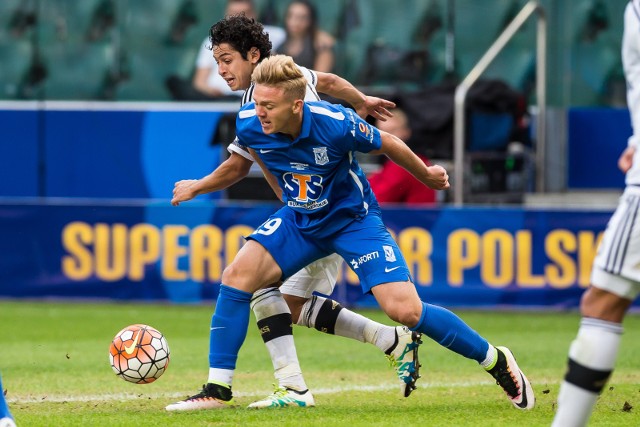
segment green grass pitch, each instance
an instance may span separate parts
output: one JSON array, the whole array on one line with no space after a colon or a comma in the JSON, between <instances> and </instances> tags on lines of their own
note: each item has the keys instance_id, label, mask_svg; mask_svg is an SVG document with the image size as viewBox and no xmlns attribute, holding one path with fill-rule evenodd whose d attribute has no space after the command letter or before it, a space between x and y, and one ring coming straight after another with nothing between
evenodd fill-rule
<instances>
[{"instance_id":1,"label":"green grass pitch","mask_svg":"<svg viewBox=\"0 0 640 427\"><path fill-rule=\"evenodd\" d=\"M476 363L465 359L426 339L421 347L422 377L410 398L401 398L399 384L383 355L373 346L299 327L294 328L298 353L307 384L314 393L317 407L308 409L249 410L244 408L250 402L271 392L273 381L272 366L254 323L240 353L233 391L240 406L236 409L185 413L168 413L163 409L166 404L197 392L207 377L208 333L212 306L147 305L128 303L113 304L0 301L0 369L9 404L19 426L316 426L503 426L507 425L548 426L552 420L560 381L564 372L567 349L577 330L579 319L578 313L467 311L456 311L460 316L494 344L509 346L532 383L537 399L536 409L525 412L514 409L502 391ZM165 375L154 383L146 385L129 384L115 376L108 363L108 347L113 336L123 327L134 323L148 323L165 333L171 349L171 362ZM628 426L640 424L640 317L631 314L625 322L625 333L616 371L597 404L592 421L592 426ZM380 311L360 312L380 322L390 323Z\"/></svg>"}]
</instances>

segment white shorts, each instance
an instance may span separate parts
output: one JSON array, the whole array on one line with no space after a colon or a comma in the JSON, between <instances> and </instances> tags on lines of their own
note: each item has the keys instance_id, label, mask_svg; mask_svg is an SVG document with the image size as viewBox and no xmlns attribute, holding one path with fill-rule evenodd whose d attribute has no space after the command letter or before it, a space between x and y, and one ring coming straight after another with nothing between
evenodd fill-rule
<instances>
[{"instance_id":1,"label":"white shorts","mask_svg":"<svg viewBox=\"0 0 640 427\"><path fill-rule=\"evenodd\" d=\"M634 300L640 292L640 187L629 186L625 190L619 201L617 208L609 221L596 256L594 262L591 278L591 282L594 287L611 292L623 298Z\"/></svg>"},{"instance_id":2,"label":"white shorts","mask_svg":"<svg viewBox=\"0 0 640 427\"><path fill-rule=\"evenodd\" d=\"M316 292L326 295L331 295L335 286L338 276L338 272L343 260L339 255L335 253L326 257L320 259L310 264L296 273L285 281L280 288L281 293L308 299Z\"/></svg>"}]
</instances>

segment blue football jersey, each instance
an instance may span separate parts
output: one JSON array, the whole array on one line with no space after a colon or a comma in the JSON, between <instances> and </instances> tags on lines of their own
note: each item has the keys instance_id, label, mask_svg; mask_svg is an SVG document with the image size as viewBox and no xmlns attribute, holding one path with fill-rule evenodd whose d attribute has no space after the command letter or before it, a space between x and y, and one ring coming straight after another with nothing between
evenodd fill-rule
<instances>
[{"instance_id":1,"label":"blue football jersey","mask_svg":"<svg viewBox=\"0 0 640 427\"><path fill-rule=\"evenodd\" d=\"M331 234L352 221L366 215L369 209L380 209L367 180L355 157L354 152L369 152L382 147L379 130L362 119L353 110L322 101L304 103L301 133L296 140L291 140L289 136L279 133L267 135L263 133L253 102L244 105L238 114L236 124L236 133L240 143L255 150L270 172L278 179L286 206L295 211L296 224L301 230L321 234Z\"/></svg>"}]
</instances>

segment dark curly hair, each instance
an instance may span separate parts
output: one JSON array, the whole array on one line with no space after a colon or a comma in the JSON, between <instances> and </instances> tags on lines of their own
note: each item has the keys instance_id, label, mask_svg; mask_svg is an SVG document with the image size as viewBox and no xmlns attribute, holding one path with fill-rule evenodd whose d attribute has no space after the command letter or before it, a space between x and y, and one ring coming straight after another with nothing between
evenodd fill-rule
<instances>
[{"instance_id":1,"label":"dark curly hair","mask_svg":"<svg viewBox=\"0 0 640 427\"><path fill-rule=\"evenodd\" d=\"M251 48L256 47L260 52L260 60L270 56L272 45L267 34L264 30L263 25L252 18L248 18L243 14L224 17L210 28L209 35L209 39L211 43L211 47L226 43L241 54L243 58L247 58Z\"/></svg>"}]
</instances>

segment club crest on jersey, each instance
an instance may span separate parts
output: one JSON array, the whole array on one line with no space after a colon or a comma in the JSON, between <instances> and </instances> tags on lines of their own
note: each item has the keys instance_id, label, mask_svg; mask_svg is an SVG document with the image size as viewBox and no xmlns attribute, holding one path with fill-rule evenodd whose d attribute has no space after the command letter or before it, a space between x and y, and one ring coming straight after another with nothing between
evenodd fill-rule
<instances>
[{"instance_id":1,"label":"club crest on jersey","mask_svg":"<svg viewBox=\"0 0 640 427\"><path fill-rule=\"evenodd\" d=\"M327 150L327 147L316 147L318 148L313 148L314 156L316 164L320 165L324 165L328 163L329 161Z\"/></svg>"},{"instance_id":2,"label":"club crest on jersey","mask_svg":"<svg viewBox=\"0 0 640 427\"><path fill-rule=\"evenodd\" d=\"M387 245L383 245L383 248L385 256L385 260L389 262L394 262L396 261L396 257L392 247Z\"/></svg>"}]
</instances>

